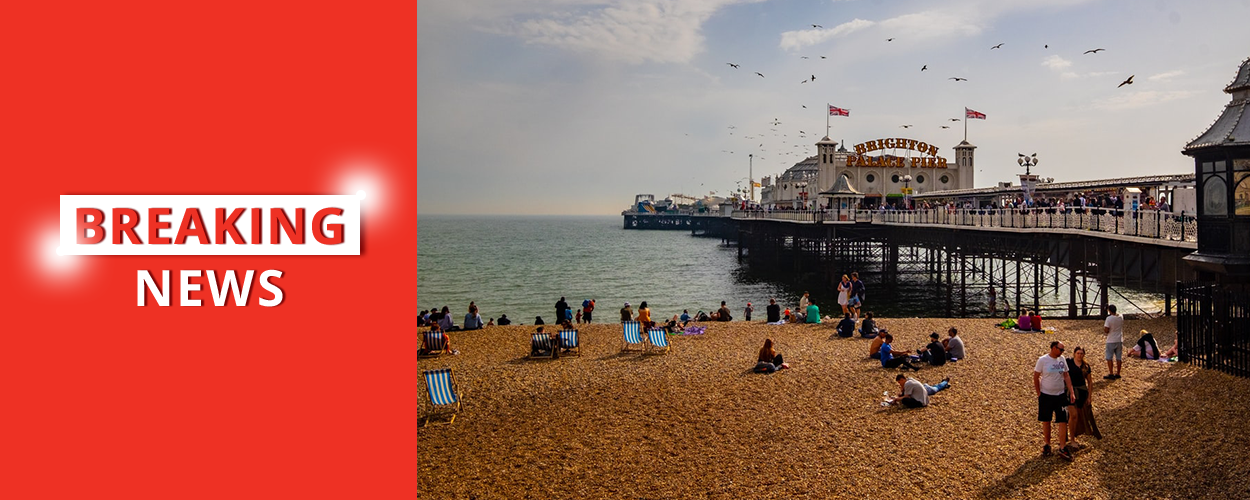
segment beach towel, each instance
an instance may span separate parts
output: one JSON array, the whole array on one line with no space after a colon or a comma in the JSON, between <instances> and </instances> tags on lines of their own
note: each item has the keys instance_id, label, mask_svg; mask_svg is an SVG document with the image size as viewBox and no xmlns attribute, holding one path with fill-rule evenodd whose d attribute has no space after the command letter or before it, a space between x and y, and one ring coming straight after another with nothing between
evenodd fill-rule
<instances>
[{"instance_id":1,"label":"beach towel","mask_svg":"<svg viewBox=\"0 0 1250 500\"><path fill-rule=\"evenodd\" d=\"M1058 333L1057 329L1053 327L1044 327L1042 331L1028 330L1021 330L1013 327L1008 330L1014 333L1044 333L1053 334Z\"/></svg>"},{"instance_id":2,"label":"beach towel","mask_svg":"<svg viewBox=\"0 0 1250 500\"><path fill-rule=\"evenodd\" d=\"M682 334L685 335L701 335L705 333L706 327L700 326L688 326Z\"/></svg>"},{"instance_id":3,"label":"beach towel","mask_svg":"<svg viewBox=\"0 0 1250 500\"><path fill-rule=\"evenodd\" d=\"M1008 319L997 325L1001 328L1006 329L1014 329L1017 325L1017 321L1014 319Z\"/></svg>"},{"instance_id":4,"label":"beach towel","mask_svg":"<svg viewBox=\"0 0 1250 500\"><path fill-rule=\"evenodd\" d=\"M787 323L783 320L780 321L767 323L769 325L783 325Z\"/></svg>"}]
</instances>

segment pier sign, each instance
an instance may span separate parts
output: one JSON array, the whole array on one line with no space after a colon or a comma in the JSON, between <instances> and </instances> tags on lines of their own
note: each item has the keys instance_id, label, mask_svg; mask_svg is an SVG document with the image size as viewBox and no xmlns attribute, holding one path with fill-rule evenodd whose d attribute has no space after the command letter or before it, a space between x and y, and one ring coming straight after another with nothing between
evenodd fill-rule
<instances>
[{"instance_id":1,"label":"pier sign","mask_svg":"<svg viewBox=\"0 0 1250 500\"><path fill-rule=\"evenodd\" d=\"M847 166L860 167L904 167L927 168L947 168L947 159L937 155L937 147L930 144L912 139L900 138L889 138L869 141L854 145L855 154L849 155L847 161ZM882 151L888 149L901 149L914 150L928 157L907 158L888 156L869 156L865 154L874 151Z\"/></svg>"}]
</instances>

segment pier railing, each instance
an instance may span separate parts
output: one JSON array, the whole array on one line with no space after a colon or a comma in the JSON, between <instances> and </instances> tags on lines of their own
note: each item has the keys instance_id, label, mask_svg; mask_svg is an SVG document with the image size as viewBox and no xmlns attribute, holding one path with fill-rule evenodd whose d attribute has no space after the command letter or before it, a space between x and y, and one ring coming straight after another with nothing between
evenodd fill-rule
<instances>
[{"instance_id":1,"label":"pier railing","mask_svg":"<svg viewBox=\"0 0 1250 500\"><path fill-rule=\"evenodd\" d=\"M787 221L803 223L861 223L911 225L1022 229L1064 232L1071 230L1172 241L1197 243L1196 220L1191 213L1144 210L1137 211L1087 208L975 209L952 209L938 208L925 210L783 210L777 211L749 210L733 212L732 218Z\"/></svg>"}]
</instances>

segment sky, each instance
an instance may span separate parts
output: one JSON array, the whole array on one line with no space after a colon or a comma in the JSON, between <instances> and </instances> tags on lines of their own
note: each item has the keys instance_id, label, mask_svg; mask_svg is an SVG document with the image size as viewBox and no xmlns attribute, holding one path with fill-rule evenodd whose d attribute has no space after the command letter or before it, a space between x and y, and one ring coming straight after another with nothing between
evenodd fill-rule
<instances>
[{"instance_id":1,"label":"sky","mask_svg":"<svg viewBox=\"0 0 1250 500\"><path fill-rule=\"evenodd\" d=\"M939 155L953 160L953 147L963 139L965 106L988 116L968 123L968 140L976 146L976 187L1018 180L1017 153L1038 154L1034 173L1064 181L1193 172L1193 163L1179 151L1213 122L1231 99L1223 90L1250 52L1250 0L951 0L945 1L821 0L421 0L418 5L418 212L430 214L616 214L630 206L636 194L728 195L748 179L778 174L815 151L815 142L825 135L827 103L850 110L850 116L828 118L830 138L852 145L877 138L905 137L938 145ZM1131 75L1133 84L1117 86Z\"/></svg>"}]
</instances>

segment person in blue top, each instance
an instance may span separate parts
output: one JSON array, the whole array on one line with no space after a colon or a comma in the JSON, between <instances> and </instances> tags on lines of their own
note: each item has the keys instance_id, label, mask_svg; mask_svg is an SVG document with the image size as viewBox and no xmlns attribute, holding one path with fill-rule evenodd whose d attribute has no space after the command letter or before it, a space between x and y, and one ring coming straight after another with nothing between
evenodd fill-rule
<instances>
[{"instance_id":1,"label":"person in blue top","mask_svg":"<svg viewBox=\"0 0 1250 500\"><path fill-rule=\"evenodd\" d=\"M860 279L857 271L851 273L851 288L850 295L857 298L861 307L865 298L866 286Z\"/></svg>"},{"instance_id":2,"label":"person in blue top","mask_svg":"<svg viewBox=\"0 0 1250 500\"><path fill-rule=\"evenodd\" d=\"M688 312L688 309L684 309L682 314L680 316L680 324L683 328L687 326L691 320L691 317Z\"/></svg>"},{"instance_id":3,"label":"person in blue top","mask_svg":"<svg viewBox=\"0 0 1250 500\"><path fill-rule=\"evenodd\" d=\"M465 317L462 329L465 330L475 330L483 327L483 322L476 305L471 303L468 312Z\"/></svg>"},{"instance_id":4,"label":"person in blue top","mask_svg":"<svg viewBox=\"0 0 1250 500\"><path fill-rule=\"evenodd\" d=\"M855 332L855 321L851 319L851 315L848 312L838 324L836 328L838 336L846 338L853 337Z\"/></svg>"},{"instance_id":5,"label":"person in blue top","mask_svg":"<svg viewBox=\"0 0 1250 500\"><path fill-rule=\"evenodd\" d=\"M883 343L880 349L880 357L883 368L894 368L898 367L905 368L909 368L918 372L920 368L911 364L908 359L909 351L904 351L894 350L892 347L893 338L891 334L887 333L882 335L884 338Z\"/></svg>"}]
</instances>

